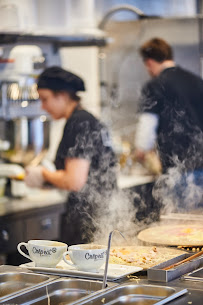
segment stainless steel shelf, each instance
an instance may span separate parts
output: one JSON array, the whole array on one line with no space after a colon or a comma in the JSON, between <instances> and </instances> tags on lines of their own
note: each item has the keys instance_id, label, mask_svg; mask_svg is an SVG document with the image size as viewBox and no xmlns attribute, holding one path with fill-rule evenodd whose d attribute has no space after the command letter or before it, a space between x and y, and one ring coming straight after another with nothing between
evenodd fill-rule
<instances>
[{"instance_id":1,"label":"stainless steel shelf","mask_svg":"<svg viewBox=\"0 0 203 305\"><path fill-rule=\"evenodd\" d=\"M8 44L25 43L51 43L56 47L61 48L59 47L78 46L105 46L107 43L107 38L103 37L97 37L94 35L88 34L66 35L68 36L62 35L63 36L53 35L40 35L24 33L15 33L7 32L9 33L1 32L0 33L0 45Z\"/></svg>"},{"instance_id":2,"label":"stainless steel shelf","mask_svg":"<svg viewBox=\"0 0 203 305\"><path fill-rule=\"evenodd\" d=\"M19 106L9 106L8 110L6 114L3 113L3 109L4 108L0 107L0 119L10 120L22 117L32 118L37 117L44 115L47 117L49 117L49 115L40 108L40 102L32 102L34 103L29 105L25 108L23 108Z\"/></svg>"}]
</instances>

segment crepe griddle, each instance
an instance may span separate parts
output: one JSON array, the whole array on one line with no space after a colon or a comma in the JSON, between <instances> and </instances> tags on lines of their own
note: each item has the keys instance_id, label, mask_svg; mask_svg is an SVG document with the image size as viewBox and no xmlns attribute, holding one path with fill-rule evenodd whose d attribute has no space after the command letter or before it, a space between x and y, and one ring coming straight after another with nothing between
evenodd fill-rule
<instances>
[{"instance_id":1,"label":"crepe griddle","mask_svg":"<svg viewBox=\"0 0 203 305\"><path fill-rule=\"evenodd\" d=\"M146 243L155 245L176 246L192 247L199 246L203 246L203 225L197 224L185 224L177 225L174 224L170 225L164 225L151 227L142 231L137 235L138 239Z\"/></svg>"}]
</instances>

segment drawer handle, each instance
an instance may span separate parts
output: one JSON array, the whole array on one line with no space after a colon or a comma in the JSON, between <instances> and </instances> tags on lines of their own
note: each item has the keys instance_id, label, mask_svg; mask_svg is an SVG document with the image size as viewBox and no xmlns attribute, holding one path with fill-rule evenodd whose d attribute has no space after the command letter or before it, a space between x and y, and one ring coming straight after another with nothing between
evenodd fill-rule
<instances>
[{"instance_id":1,"label":"drawer handle","mask_svg":"<svg viewBox=\"0 0 203 305\"><path fill-rule=\"evenodd\" d=\"M6 230L2 230L2 237L4 241L8 241L9 239L9 234Z\"/></svg>"},{"instance_id":2,"label":"drawer handle","mask_svg":"<svg viewBox=\"0 0 203 305\"><path fill-rule=\"evenodd\" d=\"M44 231L45 230L50 228L52 224L52 220L49 218L45 219L44 218L41 222L41 227Z\"/></svg>"}]
</instances>

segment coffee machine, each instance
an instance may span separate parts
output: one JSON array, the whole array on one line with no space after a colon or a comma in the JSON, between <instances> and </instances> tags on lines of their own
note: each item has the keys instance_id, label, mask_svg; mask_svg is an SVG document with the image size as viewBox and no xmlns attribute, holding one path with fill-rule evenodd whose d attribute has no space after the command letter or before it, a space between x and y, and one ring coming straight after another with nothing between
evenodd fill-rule
<instances>
[{"instance_id":1,"label":"coffee machine","mask_svg":"<svg viewBox=\"0 0 203 305\"><path fill-rule=\"evenodd\" d=\"M32 151L34 155L38 154L43 148L45 144L43 139L45 122L47 121L47 116L40 108L40 103L36 87L36 78L43 69L45 65L45 59L39 46L33 45L18 45L11 48L4 48L4 56L0 61L0 97L1 119L4 123L4 127L1 131L0 138L10 141L10 152L12 149L15 155L20 152L25 152ZM22 157L22 161L26 159L24 154Z\"/></svg>"},{"instance_id":2,"label":"coffee machine","mask_svg":"<svg viewBox=\"0 0 203 305\"><path fill-rule=\"evenodd\" d=\"M36 83L36 79L38 76L48 64L44 52L43 47L36 45L22 45L7 45L0 48L0 142L2 143L0 151L0 177L10 180L11 184L19 183L16 189L20 191L20 182L22 186L24 175L24 167L44 156L49 145L49 137L51 120L48 114L41 109ZM45 46L46 51L50 50Z\"/></svg>"}]
</instances>

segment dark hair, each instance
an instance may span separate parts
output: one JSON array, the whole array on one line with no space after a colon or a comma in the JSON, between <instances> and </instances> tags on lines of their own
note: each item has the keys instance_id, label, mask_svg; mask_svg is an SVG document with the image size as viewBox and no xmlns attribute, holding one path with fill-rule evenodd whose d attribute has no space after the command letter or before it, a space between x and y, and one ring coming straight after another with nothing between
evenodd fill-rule
<instances>
[{"instance_id":1,"label":"dark hair","mask_svg":"<svg viewBox=\"0 0 203 305\"><path fill-rule=\"evenodd\" d=\"M171 46L164 40L160 38L154 38L146 42L140 47L139 51L144 61L148 59L153 59L158 62L161 63L166 60L173 60L173 52Z\"/></svg>"},{"instance_id":2,"label":"dark hair","mask_svg":"<svg viewBox=\"0 0 203 305\"><path fill-rule=\"evenodd\" d=\"M50 90L56 95L62 93L67 93L70 97L71 99L79 103L81 99L80 96L77 95L75 91L67 90Z\"/></svg>"}]
</instances>

